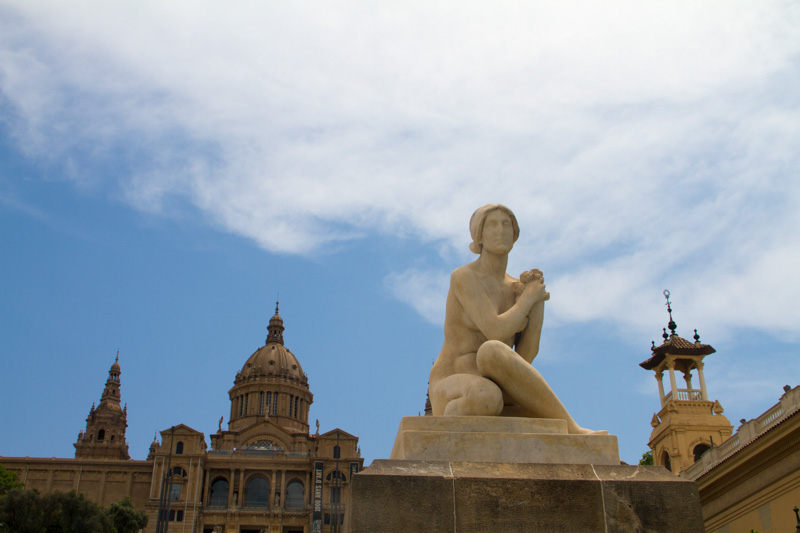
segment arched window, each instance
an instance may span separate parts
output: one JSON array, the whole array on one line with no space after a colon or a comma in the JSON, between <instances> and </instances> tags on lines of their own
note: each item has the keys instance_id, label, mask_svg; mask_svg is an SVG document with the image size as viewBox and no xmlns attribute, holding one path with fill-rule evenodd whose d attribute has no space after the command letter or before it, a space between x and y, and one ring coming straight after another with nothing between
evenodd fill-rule
<instances>
[{"instance_id":1,"label":"arched window","mask_svg":"<svg viewBox=\"0 0 800 533\"><path fill-rule=\"evenodd\" d=\"M104 429L100 429L98 433L97 440L100 441L104 440L105 434L105 433Z\"/></svg>"},{"instance_id":2,"label":"arched window","mask_svg":"<svg viewBox=\"0 0 800 533\"><path fill-rule=\"evenodd\" d=\"M176 449L175 451L176 455L180 455L183 454L184 444L182 441L178 441L176 445Z\"/></svg>"},{"instance_id":3,"label":"arched window","mask_svg":"<svg viewBox=\"0 0 800 533\"><path fill-rule=\"evenodd\" d=\"M666 468L670 471L672 471L671 463L669 453L665 451L663 453L663 461L665 468Z\"/></svg>"},{"instance_id":4,"label":"arched window","mask_svg":"<svg viewBox=\"0 0 800 533\"><path fill-rule=\"evenodd\" d=\"M220 507L227 507L228 501L228 497L229 485L227 480L223 478L218 478L212 483L209 501L209 506Z\"/></svg>"},{"instance_id":5,"label":"arched window","mask_svg":"<svg viewBox=\"0 0 800 533\"><path fill-rule=\"evenodd\" d=\"M245 495L245 507L267 507L269 503L269 484L265 478L257 477L252 479L247 483Z\"/></svg>"},{"instance_id":6,"label":"arched window","mask_svg":"<svg viewBox=\"0 0 800 533\"><path fill-rule=\"evenodd\" d=\"M343 472L337 470L330 473L326 476L326 480L328 481L339 480L342 482L346 482L347 480L346 475L342 473Z\"/></svg>"},{"instance_id":7,"label":"arched window","mask_svg":"<svg viewBox=\"0 0 800 533\"><path fill-rule=\"evenodd\" d=\"M286 509L304 509L304 487L303 483L297 480L293 480L287 485L286 502Z\"/></svg>"},{"instance_id":8,"label":"arched window","mask_svg":"<svg viewBox=\"0 0 800 533\"><path fill-rule=\"evenodd\" d=\"M693 452L694 457L694 461L697 462L706 451L710 449L710 446L702 443L694 447Z\"/></svg>"},{"instance_id":9,"label":"arched window","mask_svg":"<svg viewBox=\"0 0 800 533\"><path fill-rule=\"evenodd\" d=\"M333 457L336 458L340 458L340 448L337 444L333 449Z\"/></svg>"}]
</instances>

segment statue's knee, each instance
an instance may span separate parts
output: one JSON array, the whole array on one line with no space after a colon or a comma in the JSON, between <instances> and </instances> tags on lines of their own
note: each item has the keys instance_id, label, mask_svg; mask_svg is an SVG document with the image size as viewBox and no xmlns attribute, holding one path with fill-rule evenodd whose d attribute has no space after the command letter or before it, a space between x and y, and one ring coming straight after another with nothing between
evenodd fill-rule
<instances>
[{"instance_id":1,"label":"statue's knee","mask_svg":"<svg viewBox=\"0 0 800 533\"><path fill-rule=\"evenodd\" d=\"M505 343L495 340L490 340L483 343L478 350L476 357L476 361L479 371L486 376L493 368L497 368L499 363L501 365L504 359L504 354L509 348Z\"/></svg>"}]
</instances>

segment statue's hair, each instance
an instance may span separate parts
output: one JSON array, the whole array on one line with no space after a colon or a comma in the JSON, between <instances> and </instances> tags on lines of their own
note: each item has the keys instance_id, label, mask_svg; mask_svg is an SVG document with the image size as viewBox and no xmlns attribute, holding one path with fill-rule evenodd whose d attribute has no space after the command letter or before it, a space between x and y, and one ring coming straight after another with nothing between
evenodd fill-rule
<instances>
[{"instance_id":1,"label":"statue's hair","mask_svg":"<svg viewBox=\"0 0 800 533\"><path fill-rule=\"evenodd\" d=\"M480 242L482 238L482 232L485 220L489 213L496 210L500 210L509 216L511 220L513 229L513 241L516 242L519 236L519 226L516 218L512 211L504 205L500 204L487 204L477 209L472 216L469 224L472 241L469 246L470 250L476 254L480 254L482 249Z\"/></svg>"}]
</instances>

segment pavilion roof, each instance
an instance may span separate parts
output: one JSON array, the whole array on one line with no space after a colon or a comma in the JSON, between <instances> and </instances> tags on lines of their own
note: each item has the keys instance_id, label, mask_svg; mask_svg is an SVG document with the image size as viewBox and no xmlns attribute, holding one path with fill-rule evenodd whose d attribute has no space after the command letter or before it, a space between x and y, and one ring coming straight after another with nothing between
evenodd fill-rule
<instances>
[{"instance_id":1,"label":"pavilion roof","mask_svg":"<svg viewBox=\"0 0 800 533\"><path fill-rule=\"evenodd\" d=\"M702 344L698 341L693 343L673 333L659 346L653 346L651 349L653 355L648 359L639 364L643 369L650 370L658 366L668 355L706 356L717 351L709 345Z\"/></svg>"}]
</instances>

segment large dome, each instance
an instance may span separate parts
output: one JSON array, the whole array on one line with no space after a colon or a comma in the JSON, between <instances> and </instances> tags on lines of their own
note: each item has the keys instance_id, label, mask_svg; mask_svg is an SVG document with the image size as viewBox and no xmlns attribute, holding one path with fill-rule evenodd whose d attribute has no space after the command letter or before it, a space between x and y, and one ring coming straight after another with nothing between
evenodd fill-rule
<instances>
[{"instance_id":1,"label":"large dome","mask_svg":"<svg viewBox=\"0 0 800 533\"><path fill-rule=\"evenodd\" d=\"M308 380L296 356L284 346L283 332L284 326L276 305L275 315L270 319L265 344L250 356L236 376L233 388L228 392L231 402L230 431L240 431L261 424L267 419L287 430L308 433L308 409L314 398L309 389ZM251 442L251 434L245 442L238 443L243 445Z\"/></svg>"},{"instance_id":2,"label":"large dome","mask_svg":"<svg viewBox=\"0 0 800 533\"><path fill-rule=\"evenodd\" d=\"M301 365L293 353L277 342L268 342L266 345L260 348L249 357L242 368L240 375L242 379L271 376L283 376L301 380L305 377Z\"/></svg>"}]
</instances>

